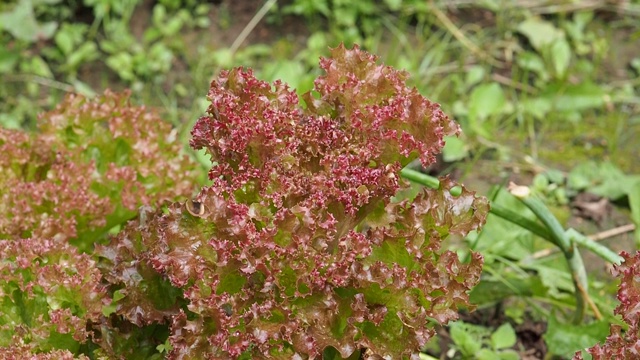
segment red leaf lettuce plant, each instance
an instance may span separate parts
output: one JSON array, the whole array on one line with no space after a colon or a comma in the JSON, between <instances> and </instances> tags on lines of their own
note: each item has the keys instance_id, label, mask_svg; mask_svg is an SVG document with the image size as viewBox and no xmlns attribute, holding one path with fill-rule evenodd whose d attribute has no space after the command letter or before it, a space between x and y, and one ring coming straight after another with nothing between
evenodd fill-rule
<instances>
[{"instance_id":1,"label":"red leaf lettuce plant","mask_svg":"<svg viewBox=\"0 0 640 360\"><path fill-rule=\"evenodd\" d=\"M614 313L621 316L624 321L628 326L628 330L624 331L620 325L611 325L610 334L603 345L598 344L586 350L596 360L623 359L634 359L640 357L640 280L640 252L636 252L634 256L623 251L621 255L624 259L623 263L619 265L614 265L613 274L621 279L617 297L620 303L616 308ZM574 356L574 360L583 360L582 354L579 352Z\"/></svg>"},{"instance_id":2,"label":"red leaf lettuce plant","mask_svg":"<svg viewBox=\"0 0 640 360\"><path fill-rule=\"evenodd\" d=\"M127 285L118 312L140 325L166 317L167 313L154 308L127 277L134 273L151 274L149 266L182 291L188 306L171 315L170 358L318 358L326 347L332 346L345 358L360 350L387 358L413 357L433 334L433 325L457 318L457 305L469 306L467 291L478 282L483 258L474 253L469 263L462 264L455 253L440 250L441 241L451 234L465 234L483 224L488 208L487 202L465 189L456 197L448 192L456 184L444 178L440 190L424 190L413 200L394 201L392 196L409 185L398 177L402 167L418 156L424 165L431 164L444 144L443 136L457 133L459 128L439 107L405 85L406 74L375 63L377 59L356 47L350 51L341 46L319 64L326 74L315 81L315 91L302 95L305 104L301 108L298 96L279 80L271 84L256 79L251 71L239 68L224 72L212 82L208 97L211 102L207 115L199 119L192 130L191 147L208 151L213 163L208 175L213 185L203 188L194 200L142 215L144 219L122 231L110 247L100 249L115 264L109 278Z\"/></svg>"},{"instance_id":3,"label":"red leaf lettuce plant","mask_svg":"<svg viewBox=\"0 0 640 360\"><path fill-rule=\"evenodd\" d=\"M0 353L39 354L41 359L90 355L99 358L158 358L163 351L170 359L284 358L291 359L319 358L330 346L343 357L417 358L419 350L433 334L433 326L457 318L457 306L469 306L467 291L479 281L483 258L475 252L465 264L453 252L440 249L448 235L463 235L482 226L489 207L486 200L465 189L453 196L454 181L441 178L439 190L425 189L411 200L393 197L410 186L398 176L403 167L418 157L424 166L433 163L446 135L458 134L460 128L432 103L406 84L407 74L376 63L376 58L356 47L349 51L341 46L319 64L326 74L316 80L314 90L299 97L279 80L271 84L256 79L251 71L239 68L224 72L210 85L208 114L198 120L192 131L191 147L211 154L210 186L203 187L193 200L175 202L192 194L195 165L181 156L170 128L139 108L128 106L125 99L109 93L93 102L75 96L68 99L55 112L44 116L41 134L33 135L1 131L0 146L11 154L3 158L3 205L8 214L1 222L0 256L0 305L5 312L0 317ZM108 230L120 229L107 245L100 240Z\"/></svg>"},{"instance_id":4,"label":"red leaf lettuce plant","mask_svg":"<svg viewBox=\"0 0 640 360\"><path fill-rule=\"evenodd\" d=\"M183 154L170 125L161 121L157 115L142 107L130 106L128 94L107 93L92 100L77 96L68 96L54 111L41 115L38 131L30 134L21 131L0 129L0 210L0 358L67 359L78 353L89 352L89 343L105 344L99 337L101 323L107 326L103 313L112 300L95 258L84 252L93 251L95 243L106 241L108 231L135 217L141 205L159 206L163 201L173 201L190 195L194 189L195 163Z\"/></svg>"}]
</instances>

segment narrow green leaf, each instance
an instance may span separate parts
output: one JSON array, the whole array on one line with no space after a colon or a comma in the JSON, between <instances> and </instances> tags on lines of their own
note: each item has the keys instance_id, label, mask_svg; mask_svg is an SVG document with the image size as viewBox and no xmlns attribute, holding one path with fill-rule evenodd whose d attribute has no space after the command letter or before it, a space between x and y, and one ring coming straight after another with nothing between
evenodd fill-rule
<instances>
[{"instance_id":1,"label":"narrow green leaf","mask_svg":"<svg viewBox=\"0 0 640 360\"><path fill-rule=\"evenodd\" d=\"M551 57L554 69L557 77L561 78L565 78L567 70L569 66L571 58L571 50L569 44L565 38L560 38L554 41L550 47Z\"/></svg>"}]
</instances>

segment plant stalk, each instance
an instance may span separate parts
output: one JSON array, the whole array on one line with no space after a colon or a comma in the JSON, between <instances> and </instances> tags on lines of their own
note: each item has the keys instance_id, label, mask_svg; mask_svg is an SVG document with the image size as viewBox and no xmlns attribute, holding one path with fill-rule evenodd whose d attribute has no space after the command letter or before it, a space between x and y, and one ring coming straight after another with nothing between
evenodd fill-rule
<instances>
[{"instance_id":1,"label":"plant stalk","mask_svg":"<svg viewBox=\"0 0 640 360\"><path fill-rule=\"evenodd\" d=\"M588 294L588 286L587 275L581 255L577 248L578 244L582 245L607 261L619 264L621 260L620 256L614 253L609 249L596 243L573 229L565 230L545 205L538 199L530 195L529 188L513 184L509 186L510 193L515 196L536 215L542 225L508 209L492 204L489 212L526 229L557 246L563 254L569 267L574 285L576 301L576 309L573 322L579 325L583 320L587 304L589 304L596 315L600 314ZM411 169L406 168L401 171L401 175L409 180L431 188L439 188L439 182L437 178L422 173Z\"/></svg>"}]
</instances>

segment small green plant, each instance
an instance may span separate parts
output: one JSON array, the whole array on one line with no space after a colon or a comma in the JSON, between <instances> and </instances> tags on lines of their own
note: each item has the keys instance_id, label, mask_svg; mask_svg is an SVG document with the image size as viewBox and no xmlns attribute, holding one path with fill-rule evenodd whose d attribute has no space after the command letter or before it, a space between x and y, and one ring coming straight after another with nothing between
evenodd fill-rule
<instances>
[{"instance_id":1,"label":"small green plant","mask_svg":"<svg viewBox=\"0 0 640 360\"><path fill-rule=\"evenodd\" d=\"M518 353L511 349L516 343L516 335L512 326L508 322L502 325L493 331L484 327L459 321L449 325L449 331L451 338L455 345L454 349L460 353L462 359L473 359L488 360L492 359L511 360L515 360L520 359Z\"/></svg>"},{"instance_id":2,"label":"small green plant","mask_svg":"<svg viewBox=\"0 0 640 360\"><path fill-rule=\"evenodd\" d=\"M90 0L52 5L59 2L22 0L15 3L0 6L0 41L3 45L0 51L0 74L6 74L7 82L0 85L0 94L11 94L15 99L0 110L0 123L10 128L32 127L40 107L26 104L33 103L44 89L53 93L46 103L50 108L61 99L54 91L76 92L91 96L96 94L85 79L80 79L81 73L89 68L102 68L97 62L102 62L117 75L120 80L139 90L148 82L162 84L175 64L177 55L186 52L186 45L180 34L186 30L210 25L207 18L209 6L192 2L168 1L154 5L150 25L138 40L129 25L136 9L142 2L138 0L125 1L99 0ZM93 13L93 23L65 21L84 6Z\"/></svg>"}]
</instances>

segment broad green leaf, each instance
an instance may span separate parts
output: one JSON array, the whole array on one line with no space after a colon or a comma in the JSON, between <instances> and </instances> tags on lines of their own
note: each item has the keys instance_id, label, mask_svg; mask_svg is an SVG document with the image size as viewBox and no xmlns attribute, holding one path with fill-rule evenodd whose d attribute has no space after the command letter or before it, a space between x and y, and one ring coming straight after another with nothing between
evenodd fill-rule
<instances>
[{"instance_id":1,"label":"broad green leaf","mask_svg":"<svg viewBox=\"0 0 640 360\"><path fill-rule=\"evenodd\" d=\"M609 334L609 323L606 321L597 321L590 324L573 325L560 323L553 315L548 320L547 331L544 335L545 341L551 354L567 357L571 358L575 352L592 346L599 342L603 342Z\"/></svg>"},{"instance_id":2,"label":"broad green leaf","mask_svg":"<svg viewBox=\"0 0 640 360\"><path fill-rule=\"evenodd\" d=\"M545 47L564 35L563 31L555 27L552 23L536 18L529 18L517 27L517 31L524 35L535 49L540 52Z\"/></svg>"},{"instance_id":3,"label":"broad green leaf","mask_svg":"<svg viewBox=\"0 0 640 360\"><path fill-rule=\"evenodd\" d=\"M307 40L307 47L308 51L324 51L328 45L327 41L327 34L320 31L316 31L309 36Z\"/></svg>"},{"instance_id":4,"label":"broad green leaf","mask_svg":"<svg viewBox=\"0 0 640 360\"><path fill-rule=\"evenodd\" d=\"M27 64L25 69L35 75L47 78L54 78L53 74L47 63L42 57L38 56L33 56Z\"/></svg>"},{"instance_id":5,"label":"broad green leaf","mask_svg":"<svg viewBox=\"0 0 640 360\"><path fill-rule=\"evenodd\" d=\"M481 360L519 360L520 358L519 354L513 350L499 351L493 351L489 349L481 349L478 353L474 355L474 358Z\"/></svg>"},{"instance_id":6,"label":"broad green leaf","mask_svg":"<svg viewBox=\"0 0 640 360\"><path fill-rule=\"evenodd\" d=\"M10 113L2 113L4 114L0 114L0 126L5 128L8 129L20 129L22 121L19 117L14 115Z\"/></svg>"},{"instance_id":7,"label":"broad green leaf","mask_svg":"<svg viewBox=\"0 0 640 360\"><path fill-rule=\"evenodd\" d=\"M601 108L604 104L605 91L597 84L586 81L577 84L561 83L553 83L548 85L543 91L541 97L548 99L553 105L556 110L565 111L582 111L588 109Z\"/></svg>"},{"instance_id":8,"label":"broad green leaf","mask_svg":"<svg viewBox=\"0 0 640 360\"><path fill-rule=\"evenodd\" d=\"M589 22L594 18L594 12L592 11L579 11L575 13L574 14L573 19L575 24L578 25L581 30L585 30L584 29Z\"/></svg>"},{"instance_id":9,"label":"broad green leaf","mask_svg":"<svg viewBox=\"0 0 640 360\"><path fill-rule=\"evenodd\" d=\"M221 294L225 292L231 294L235 294L239 292L242 288L247 280L245 276L240 275L233 273L226 273L228 274L221 275L219 284L216 290L217 294Z\"/></svg>"},{"instance_id":10,"label":"broad green leaf","mask_svg":"<svg viewBox=\"0 0 640 360\"><path fill-rule=\"evenodd\" d=\"M578 165L568 174L568 186L573 189L587 191L613 200L617 200L629 194L640 180L640 175L626 175L620 169L610 162L597 163L593 162L586 162Z\"/></svg>"},{"instance_id":11,"label":"broad green leaf","mask_svg":"<svg viewBox=\"0 0 640 360\"><path fill-rule=\"evenodd\" d=\"M480 85L473 90L470 96L469 103L469 108L470 116L473 116L479 119L483 119L493 115L499 114L502 111L506 104L506 98L500 84L493 82L495 83L488 83Z\"/></svg>"},{"instance_id":12,"label":"broad green leaf","mask_svg":"<svg viewBox=\"0 0 640 360\"><path fill-rule=\"evenodd\" d=\"M43 338L39 338L35 341L39 343L39 350L44 351L50 351L56 349L66 349L72 352L75 352L79 349L80 345L77 341L73 339L73 333L60 333L55 331L51 331L48 336Z\"/></svg>"},{"instance_id":13,"label":"broad green leaf","mask_svg":"<svg viewBox=\"0 0 640 360\"><path fill-rule=\"evenodd\" d=\"M548 79L549 77L546 66L543 60L540 55L534 52L530 51L526 51L519 54L518 55L516 60L518 64L522 69L531 71L539 75L543 81Z\"/></svg>"},{"instance_id":14,"label":"broad green leaf","mask_svg":"<svg viewBox=\"0 0 640 360\"><path fill-rule=\"evenodd\" d=\"M516 341L516 335L514 330L509 323L505 323L498 328L491 336L491 343L493 348L497 350L500 349L509 348L515 345Z\"/></svg>"},{"instance_id":15,"label":"broad green leaf","mask_svg":"<svg viewBox=\"0 0 640 360\"><path fill-rule=\"evenodd\" d=\"M411 254L406 249L404 240L400 239L395 241L389 240L382 242L381 246L374 247L372 253L367 259L372 262L379 261L391 266L397 264L407 269L407 274L419 267Z\"/></svg>"},{"instance_id":16,"label":"broad green leaf","mask_svg":"<svg viewBox=\"0 0 640 360\"><path fill-rule=\"evenodd\" d=\"M64 31L60 31L56 34L55 39L56 45L59 47L63 54L68 54L72 51L73 45L73 41L69 33Z\"/></svg>"},{"instance_id":17,"label":"broad green leaf","mask_svg":"<svg viewBox=\"0 0 640 360\"><path fill-rule=\"evenodd\" d=\"M297 288L297 277L295 271L290 268L291 267L286 267L279 273L277 277L279 285L284 288L284 295L289 296L294 296L296 292ZM243 283L245 282L243 279Z\"/></svg>"},{"instance_id":18,"label":"broad green leaf","mask_svg":"<svg viewBox=\"0 0 640 360\"><path fill-rule=\"evenodd\" d=\"M475 358L479 360L494 360L499 359L499 355L495 351L488 349L484 348L486 349L481 349L478 353L474 354L474 358Z\"/></svg>"},{"instance_id":19,"label":"broad green leaf","mask_svg":"<svg viewBox=\"0 0 640 360\"><path fill-rule=\"evenodd\" d=\"M125 52L120 53L112 56L109 56L106 60L106 64L120 76L124 80L132 80L136 77L133 72L133 59L131 55Z\"/></svg>"},{"instance_id":20,"label":"broad green leaf","mask_svg":"<svg viewBox=\"0 0 640 360\"><path fill-rule=\"evenodd\" d=\"M386 347L391 351L403 351L405 348L403 343L398 341L393 341L393 339L397 338L398 334L402 334L405 330L404 325L400 318L394 313L388 312L382 321L378 326L366 320L361 326L362 333L373 341L376 342L385 343Z\"/></svg>"},{"instance_id":21,"label":"broad green leaf","mask_svg":"<svg viewBox=\"0 0 640 360\"><path fill-rule=\"evenodd\" d=\"M560 299L567 298L567 295L575 289L568 269L554 269L540 264L536 264L529 267L531 269L535 269L538 273L539 277L544 285L548 288L548 296Z\"/></svg>"},{"instance_id":22,"label":"broad green leaf","mask_svg":"<svg viewBox=\"0 0 640 360\"><path fill-rule=\"evenodd\" d=\"M530 115L539 120L543 120L552 109L552 104L550 100L546 98L534 97L536 98L532 98L522 99L518 102L518 106L522 109L523 112Z\"/></svg>"},{"instance_id":23,"label":"broad green leaf","mask_svg":"<svg viewBox=\"0 0 640 360\"><path fill-rule=\"evenodd\" d=\"M6 30L17 39L29 42L35 42L39 40L45 40L51 38L57 29L57 22L50 22L42 24L38 23L35 17L31 0L20 0L14 7L12 11L0 13L0 27Z\"/></svg>"},{"instance_id":24,"label":"broad green leaf","mask_svg":"<svg viewBox=\"0 0 640 360\"><path fill-rule=\"evenodd\" d=\"M68 55L66 59L66 65L71 68L74 69L78 67L82 64L91 61L95 59L99 56L99 52L97 47L95 43L91 42L85 42L76 49L70 53Z\"/></svg>"},{"instance_id":25,"label":"broad green leaf","mask_svg":"<svg viewBox=\"0 0 640 360\"><path fill-rule=\"evenodd\" d=\"M212 57L217 65L222 68L226 68L232 66L233 64L234 54L227 48L222 48L213 52Z\"/></svg>"},{"instance_id":26,"label":"broad green leaf","mask_svg":"<svg viewBox=\"0 0 640 360\"><path fill-rule=\"evenodd\" d=\"M263 75L270 80L274 80L279 79L293 88L297 88L301 79L305 73L305 69L299 61L283 60L267 63L263 68Z\"/></svg>"},{"instance_id":27,"label":"broad green leaf","mask_svg":"<svg viewBox=\"0 0 640 360\"><path fill-rule=\"evenodd\" d=\"M518 260L523 259L531 254L533 243L533 235L527 230L495 215L490 214L482 231L475 239L470 235L467 239L473 243L473 250L482 252L483 254L492 255L492 254ZM493 202L504 207L511 209L532 220L536 220L535 215L525 206L518 200L512 196L505 189L500 189Z\"/></svg>"},{"instance_id":28,"label":"broad green leaf","mask_svg":"<svg viewBox=\"0 0 640 360\"><path fill-rule=\"evenodd\" d=\"M385 3L391 11L396 11L400 10L403 1L401 0L384 0Z\"/></svg>"},{"instance_id":29,"label":"broad green leaf","mask_svg":"<svg viewBox=\"0 0 640 360\"><path fill-rule=\"evenodd\" d=\"M442 151L444 161L448 162L452 162L462 160L468 156L468 150L466 144L463 140L458 137L454 136L449 136L445 138L446 143Z\"/></svg>"},{"instance_id":30,"label":"broad green leaf","mask_svg":"<svg viewBox=\"0 0 640 360\"><path fill-rule=\"evenodd\" d=\"M503 3L499 0L480 0L476 2L479 4L477 5L492 11L496 12L501 9Z\"/></svg>"}]
</instances>

